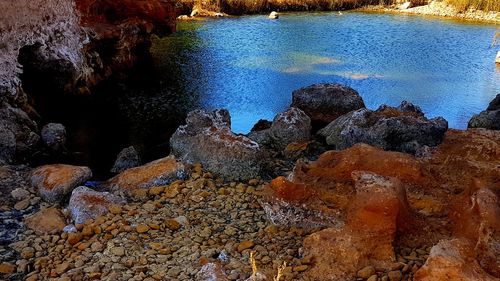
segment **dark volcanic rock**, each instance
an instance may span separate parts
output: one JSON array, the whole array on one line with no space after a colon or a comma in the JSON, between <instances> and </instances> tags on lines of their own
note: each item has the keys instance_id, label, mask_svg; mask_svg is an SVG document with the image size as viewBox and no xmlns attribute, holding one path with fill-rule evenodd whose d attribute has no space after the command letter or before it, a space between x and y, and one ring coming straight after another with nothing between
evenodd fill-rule
<instances>
[{"instance_id":1,"label":"dark volcanic rock","mask_svg":"<svg viewBox=\"0 0 500 281\"><path fill-rule=\"evenodd\" d=\"M230 127L230 116L228 111L223 109L219 109L211 112L200 110L196 110L189 113L186 119L187 124L179 127L173 135L170 141L171 148L174 155L183 160L194 163L197 162L201 163L203 167L215 174L231 179L249 179L257 177L261 171L263 159L262 151L259 144L244 136L232 133Z\"/></svg>"},{"instance_id":2,"label":"dark volcanic rock","mask_svg":"<svg viewBox=\"0 0 500 281\"><path fill-rule=\"evenodd\" d=\"M301 142L309 140L311 136L311 119L301 110L297 108L293 107L286 111L279 114L275 117L270 128L269 134L275 147L281 150L285 148L288 144L296 142Z\"/></svg>"},{"instance_id":3,"label":"dark volcanic rock","mask_svg":"<svg viewBox=\"0 0 500 281\"><path fill-rule=\"evenodd\" d=\"M43 127L41 132L42 140L45 146L54 152L63 152L67 149L65 148L66 138L66 130L63 124L56 123L49 123Z\"/></svg>"},{"instance_id":4,"label":"dark volcanic rock","mask_svg":"<svg viewBox=\"0 0 500 281\"><path fill-rule=\"evenodd\" d=\"M420 148L424 146L435 146L441 143L448 126L447 121L441 117L430 119L426 118L420 108L410 103L403 101L400 106L396 108L383 105L375 111L367 109L362 109L343 115L318 132L320 136L325 137L328 144L333 146L337 149L344 149L352 146L357 143L365 143L385 149L410 153L414 153Z\"/></svg>"},{"instance_id":5,"label":"dark volcanic rock","mask_svg":"<svg viewBox=\"0 0 500 281\"><path fill-rule=\"evenodd\" d=\"M141 159L139 154L136 149L132 146L125 148L119 153L112 169L111 168L111 172L116 173L120 173L128 169L142 165L141 164Z\"/></svg>"},{"instance_id":6,"label":"dark volcanic rock","mask_svg":"<svg viewBox=\"0 0 500 281\"><path fill-rule=\"evenodd\" d=\"M338 117L354 110L360 109L365 107L363 100L355 90L346 86L338 84L315 84L294 91L293 94L292 106L302 110L311 118L313 122L317 122L328 123L334 120Z\"/></svg>"},{"instance_id":7,"label":"dark volcanic rock","mask_svg":"<svg viewBox=\"0 0 500 281\"><path fill-rule=\"evenodd\" d=\"M494 130L500 130L500 94L498 94L490 103L487 109L478 114L476 114L472 117L468 123L468 128L484 128Z\"/></svg>"}]
</instances>

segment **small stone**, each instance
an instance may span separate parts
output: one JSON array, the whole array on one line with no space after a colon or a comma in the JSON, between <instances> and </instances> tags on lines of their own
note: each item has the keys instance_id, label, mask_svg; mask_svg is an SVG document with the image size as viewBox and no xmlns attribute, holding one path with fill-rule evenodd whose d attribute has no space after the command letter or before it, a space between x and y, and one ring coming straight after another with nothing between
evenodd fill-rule
<instances>
[{"instance_id":1,"label":"small stone","mask_svg":"<svg viewBox=\"0 0 500 281\"><path fill-rule=\"evenodd\" d=\"M28 259L34 257L35 253L35 249L31 247L27 247L23 249L21 253L21 257L24 259Z\"/></svg>"},{"instance_id":2,"label":"small stone","mask_svg":"<svg viewBox=\"0 0 500 281\"><path fill-rule=\"evenodd\" d=\"M68 262L64 262L62 263L58 265L57 265L55 269L58 274L61 274L65 272L70 268L70 264Z\"/></svg>"},{"instance_id":3,"label":"small stone","mask_svg":"<svg viewBox=\"0 0 500 281\"><path fill-rule=\"evenodd\" d=\"M375 274L376 272L374 267L372 266L366 266L357 272L357 276L361 278L366 279Z\"/></svg>"},{"instance_id":4,"label":"small stone","mask_svg":"<svg viewBox=\"0 0 500 281\"><path fill-rule=\"evenodd\" d=\"M95 241L97 242L93 242L91 245L91 249L93 252L97 252L102 250L103 249L103 245L99 242Z\"/></svg>"},{"instance_id":5,"label":"small stone","mask_svg":"<svg viewBox=\"0 0 500 281\"><path fill-rule=\"evenodd\" d=\"M176 220L174 219L170 219L165 221L165 226L169 229L173 231L175 231L181 228L181 224Z\"/></svg>"},{"instance_id":6,"label":"small stone","mask_svg":"<svg viewBox=\"0 0 500 281\"><path fill-rule=\"evenodd\" d=\"M302 272L308 269L308 265L302 265L298 266L295 266L293 269L293 271L298 272Z\"/></svg>"},{"instance_id":7,"label":"small stone","mask_svg":"<svg viewBox=\"0 0 500 281\"><path fill-rule=\"evenodd\" d=\"M67 240L70 245L74 245L81 241L83 237L81 233L68 233L68 237Z\"/></svg>"},{"instance_id":8,"label":"small stone","mask_svg":"<svg viewBox=\"0 0 500 281\"><path fill-rule=\"evenodd\" d=\"M369 281L377 281L378 279L377 275L376 274L371 276L366 280Z\"/></svg>"},{"instance_id":9,"label":"small stone","mask_svg":"<svg viewBox=\"0 0 500 281\"><path fill-rule=\"evenodd\" d=\"M125 254L125 249L122 247L114 247L110 249L110 251L113 255L120 256L124 256Z\"/></svg>"},{"instance_id":10,"label":"small stone","mask_svg":"<svg viewBox=\"0 0 500 281\"><path fill-rule=\"evenodd\" d=\"M18 210L23 210L27 208L30 204L30 199L28 198L26 199L25 199L16 203L14 206L15 209Z\"/></svg>"},{"instance_id":11,"label":"small stone","mask_svg":"<svg viewBox=\"0 0 500 281\"><path fill-rule=\"evenodd\" d=\"M155 186L149 189L149 194L154 195L158 195L165 191L165 186Z\"/></svg>"},{"instance_id":12,"label":"small stone","mask_svg":"<svg viewBox=\"0 0 500 281\"><path fill-rule=\"evenodd\" d=\"M6 274L10 274L14 272L16 268L16 266L14 264L6 262L2 262L0 265L0 273Z\"/></svg>"},{"instance_id":13,"label":"small stone","mask_svg":"<svg viewBox=\"0 0 500 281\"><path fill-rule=\"evenodd\" d=\"M12 189L11 195L14 199L18 200L22 200L26 199L30 197L30 193L28 190L21 188L17 188L13 190Z\"/></svg>"},{"instance_id":14,"label":"small stone","mask_svg":"<svg viewBox=\"0 0 500 281\"><path fill-rule=\"evenodd\" d=\"M237 249L239 253L240 251L240 253L245 250L251 248L256 244L253 243L255 242L251 240L247 240L242 242L238 245Z\"/></svg>"},{"instance_id":15,"label":"small stone","mask_svg":"<svg viewBox=\"0 0 500 281\"><path fill-rule=\"evenodd\" d=\"M388 277L390 281L398 281L402 280L402 276L403 277L401 272L399 271L392 271L388 272Z\"/></svg>"},{"instance_id":16,"label":"small stone","mask_svg":"<svg viewBox=\"0 0 500 281\"><path fill-rule=\"evenodd\" d=\"M145 233L149 231L150 227L148 225L144 224L140 224L136 227L136 231L139 233Z\"/></svg>"},{"instance_id":17,"label":"small stone","mask_svg":"<svg viewBox=\"0 0 500 281\"><path fill-rule=\"evenodd\" d=\"M116 215L116 214L120 214L122 210L122 207L120 205L116 204L113 205L108 208L109 212Z\"/></svg>"}]
</instances>

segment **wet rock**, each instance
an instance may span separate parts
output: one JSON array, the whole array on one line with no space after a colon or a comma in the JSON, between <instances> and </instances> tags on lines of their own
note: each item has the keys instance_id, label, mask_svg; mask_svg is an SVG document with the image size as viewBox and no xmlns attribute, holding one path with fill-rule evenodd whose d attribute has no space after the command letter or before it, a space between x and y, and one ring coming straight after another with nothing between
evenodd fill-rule
<instances>
[{"instance_id":1,"label":"wet rock","mask_svg":"<svg viewBox=\"0 0 500 281\"><path fill-rule=\"evenodd\" d=\"M51 150L52 152L56 152L60 153L66 150L65 146L66 142L66 130L63 124L56 123L47 123L42 129L41 134L42 140L45 146Z\"/></svg>"},{"instance_id":2,"label":"wet rock","mask_svg":"<svg viewBox=\"0 0 500 281\"><path fill-rule=\"evenodd\" d=\"M108 213L110 206L124 204L125 202L123 199L108 192L98 192L84 186L80 186L72 192L68 207L72 217L74 224L82 224L89 220Z\"/></svg>"},{"instance_id":3,"label":"wet rock","mask_svg":"<svg viewBox=\"0 0 500 281\"><path fill-rule=\"evenodd\" d=\"M53 207L49 208L43 209L36 213L30 216L25 219L25 223L28 228L33 230L39 234L52 234L62 232L65 226L66 226L66 222L63 215L59 209Z\"/></svg>"},{"instance_id":4,"label":"wet rock","mask_svg":"<svg viewBox=\"0 0 500 281\"><path fill-rule=\"evenodd\" d=\"M173 156L169 156L151 162L144 165L126 170L107 181L106 184L110 189L118 193L129 195L135 190L142 189L147 189L156 186L160 186L167 185L174 181L185 178L188 173L186 166L181 162L177 160Z\"/></svg>"},{"instance_id":5,"label":"wet rock","mask_svg":"<svg viewBox=\"0 0 500 281\"><path fill-rule=\"evenodd\" d=\"M141 159L139 154L136 149L132 146L125 148L119 153L112 169L111 170L112 173L120 173L128 169L136 167L141 165Z\"/></svg>"},{"instance_id":6,"label":"wet rock","mask_svg":"<svg viewBox=\"0 0 500 281\"><path fill-rule=\"evenodd\" d=\"M244 180L257 177L262 169L263 154L258 144L245 136L235 134L231 132L230 116L228 111L223 109L219 109L211 112L200 110L196 110L189 113L186 120L187 124L179 127L170 140L171 149L173 154L183 160L194 163L198 162L202 164L204 168L216 175L222 176L231 179L239 179Z\"/></svg>"},{"instance_id":7,"label":"wet rock","mask_svg":"<svg viewBox=\"0 0 500 281\"><path fill-rule=\"evenodd\" d=\"M359 170L373 172L385 176L397 178L405 183L418 184L423 184L427 183L425 170L420 163L410 155L402 153L386 151L364 144L358 144L350 148L342 151L328 151L324 153L314 162L298 161L292 173L288 179L281 177L274 179L266 188L267 195L262 202L265 211L271 221L279 225L293 225L306 227L329 226L342 224L345 219L345 213L353 198L354 188L354 182L352 178L352 172Z\"/></svg>"},{"instance_id":8,"label":"wet rock","mask_svg":"<svg viewBox=\"0 0 500 281\"><path fill-rule=\"evenodd\" d=\"M37 133L37 126L35 122L31 120L25 112L18 108L13 107L5 103L0 103L0 164L6 164L25 160L35 150L40 139L39 135Z\"/></svg>"},{"instance_id":9,"label":"wet rock","mask_svg":"<svg viewBox=\"0 0 500 281\"><path fill-rule=\"evenodd\" d=\"M350 87L338 84L316 84L293 91L292 106L302 110L311 118L313 122L317 122L325 124L329 123L342 115L358 109L365 108L364 102L358 93Z\"/></svg>"},{"instance_id":10,"label":"wet rock","mask_svg":"<svg viewBox=\"0 0 500 281\"><path fill-rule=\"evenodd\" d=\"M364 109L357 110L344 115L338 118L319 131L318 134L326 139L327 144L334 146L337 149L343 149L361 142L380 147L386 150L391 150L405 152L414 154L419 149L424 146L432 147L441 143L448 126L447 121L440 117L431 119L427 119L419 108L410 103L403 101L400 106L396 108L383 105L375 111Z\"/></svg>"},{"instance_id":11,"label":"wet rock","mask_svg":"<svg viewBox=\"0 0 500 281\"><path fill-rule=\"evenodd\" d=\"M33 187L37 188L40 196L46 201L52 203L58 203L65 199L65 197L71 193L74 188L84 183L91 178L92 174L91 170L87 167L81 166L76 166L60 164L55 164L53 165L47 165L36 168L31 175L31 183Z\"/></svg>"},{"instance_id":12,"label":"wet rock","mask_svg":"<svg viewBox=\"0 0 500 281\"><path fill-rule=\"evenodd\" d=\"M269 134L272 140L274 146L278 148L279 150L283 150L288 144L296 142L301 142L309 140L311 136L311 121L309 117L301 110L297 108L292 107L286 111L277 115L274 119L270 128Z\"/></svg>"},{"instance_id":13,"label":"wet rock","mask_svg":"<svg viewBox=\"0 0 500 281\"><path fill-rule=\"evenodd\" d=\"M354 278L359 268L369 265L382 268L392 266L396 260L392 244L396 234L397 226L401 216L408 212L405 191L400 182L393 178L387 178L368 172L353 172L353 177L355 181L356 195L349 209L348 219L346 225L340 228L329 228L310 235L304 241L304 252L306 256L313 256L316 263L304 274L313 280L349 280Z\"/></svg>"},{"instance_id":14,"label":"wet rock","mask_svg":"<svg viewBox=\"0 0 500 281\"><path fill-rule=\"evenodd\" d=\"M487 109L478 114L475 114L468 123L468 128L484 128L492 130L500 130L500 94L498 94L490 103Z\"/></svg>"},{"instance_id":15,"label":"wet rock","mask_svg":"<svg viewBox=\"0 0 500 281\"><path fill-rule=\"evenodd\" d=\"M475 280L488 281L499 280L484 271L475 259L473 255L475 253L473 244L464 239L454 239L443 241L432 247L429 257L422 268L415 273L414 280L417 281L452 280Z\"/></svg>"}]
</instances>

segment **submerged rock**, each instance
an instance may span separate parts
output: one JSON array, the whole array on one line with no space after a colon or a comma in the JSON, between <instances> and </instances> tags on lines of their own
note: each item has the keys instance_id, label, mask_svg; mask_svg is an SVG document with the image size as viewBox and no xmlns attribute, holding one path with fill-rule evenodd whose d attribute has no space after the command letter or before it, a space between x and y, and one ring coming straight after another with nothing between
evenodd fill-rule
<instances>
[{"instance_id":1,"label":"submerged rock","mask_svg":"<svg viewBox=\"0 0 500 281\"><path fill-rule=\"evenodd\" d=\"M269 14L268 18L271 19L278 19L279 17L279 13L278 13L274 11L273 11Z\"/></svg>"},{"instance_id":2,"label":"submerged rock","mask_svg":"<svg viewBox=\"0 0 500 281\"><path fill-rule=\"evenodd\" d=\"M357 143L365 143L379 147L388 150L400 151L414 154L419 149L426 145L432 147L441 143L448 126L447 121L441 117L431 119L427 119L419 107L407 102L403 101L400 106L396 108L384 105L375 111L364 109L357 110L344 115L336 119L318 132L320 136L325 137L328 144L333 146L337 149L345 149Z\"/></svg>"},{"instance_id":3,"label":"submerged rock","mask_svg":"<svg viewBox=\"0 0 500 281\"><path fill-rule=\"evenodd\" d=\"M60 153L65 151L66 139L66 130L63 124L56 123L47 123L42 129L41 134L42 140L45 146L51 150L51 151Z\"/></svg>"},{"instance_id":4,"label":"submerged rock","mask_svg":"<svg viewBox=\"0 0 500 281\"><path fill-rule=\"evenodd\" d=\"M112 169L111 170L112 173L119 173L131 168L133 168L141 165L141 159L139 154L136 149L132 146L122 149L117 157L117 158Z\"/></svg>"},{"instance_id":5,"label":"submerged rock","mask_svg":"<svg viewBox=\"0 0 500 281\"><path fill-rule=\"evenodd\" d=\"M240 135L236 135L231 132L230 116L228 111L223 109L219 109L211 112L200 110L196 110L189 113L186 119L187 124L179 127L170 139L171 150L173 154L183 160L193 163L199 162L209 171L217 175L225 177L229 179L235 179L245 180L257 177L262 169L263 154L259 145L247 137Z\"/></svg>"},{"instance_id":6,"label":"submerged rock","mask_svg":"<svg viewBox=\"0 0 500 281\"><path fill-rule=\"evenodd\" d=\"M186 166L181 162L177 160L174 156L169 156L151 162L141 166L128 169L119 174L107 181L105 185L117 193L129 195L139 189L145 189L157 186L167 185L177 180L186 178L188 172Z\"/></svg>"},{"instance_id":7,"label":"submerged rock","mask_svg":"<svg viewBox=\"0 0 500 281\"><path fill-rule=\"evenodd\" d=\"M270 137L274 146L281 150L283 150L287 145L291 143L308 141L311 137L311 120L302 110L292 107L286 111L276 115L269 130Z\"/></svg>"},{"instance_id":8,"label":"submerged rock","mask_svg":"<svg viewBox=\"0 0 500 281\"><path fill-rule=\"evenodd\" d=\"M314 263L305 275L313 280L350 280L355 278L358 269L369 265L377 267L391 267L396 261L394 249L392 244L396 234L398 220L408 212L405 191L398 180L384 177L368 172L353 172L353 177L355 184L356 194L350 207L348 219L346 225L340 228L329 228L310 235L304 241L304 255L313 257Z\"/></svg>"},{"instance_id":9,"label":"submerged rock","mask_svg":"<svg viewBox=\"0 0 500 281\"><path fill-rule=\"evenodd\" d=\"M352 111L366 107L360 95L353 88L338 84L315 84L293 91L292 106L302 110L311 118L313 122L319 122L324 124L329 123L340 116Z\"/></svg>"},{"instance_id":10,"label":"submerged rock","mask_svg":"<svg viewBox=\"0 0 500 281\"><path fill-rule=\"evenodd\" d=\"M25 219L25 223L28 228L33 230L39 234L52 234L62 232L66 224L63 214L56 208L52 207L41 210Z\"/></svg>"},{"instance_id":11,"label":"submerged rock","mask_svg":"<svg viewBox=\"0 0 500 281\"><path fill-rule=\"evenodd\" d=\"M487 109L478 114L476 114L472 117L468 123L468 128L484 128L492 130L500 130L500 94L498 94L490 103Z\"/></svg>"},{"instance_id":12,"label":"submerged rock","mask_svg":"<svg viewBox=\"0 0 500 281\"><path fill-rule=\"evenodd\" d=\"M65 199L72 191L76 187L83 184L92 177L92 172L88 167L59 164L52 165L47 165L41 166L32 171L31 178L31 182L32 186L38 189L38 192L41 198L50 203L58 203Z\"/></svg>"},{"instance_id":13,"label":"submerged rock","mask_svg":"<svg viewBox=\"0 0 500 281\"><path fill-rule=\"evenodd\" d=\"M69 203L68 208L70 211L74 224L82 224L90 219L94 219L99 216L107 214L111 206L124 204L126 202L121 198L108 192L98 192L84 186L81 186L73 190Z\"/></svg>"}]
</instances>

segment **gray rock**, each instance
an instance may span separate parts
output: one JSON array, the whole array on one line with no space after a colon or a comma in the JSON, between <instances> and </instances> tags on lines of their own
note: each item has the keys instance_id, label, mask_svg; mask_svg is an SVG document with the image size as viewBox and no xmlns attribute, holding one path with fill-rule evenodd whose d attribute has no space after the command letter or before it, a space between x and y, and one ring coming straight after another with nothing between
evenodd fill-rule
<instances>
[{"instance_id":1,"label":"gray rock","mask_svg":"<svg viewBox=\"0 0 500 281\"><path fill-rule=\"evenodd\" d=\"M29 198L30 196L30 192L27 190L23 188L16 188L11 192L11 196L15 199L19 201L19 200L23 200Z\"/></svg>"},{"instance_id":2,"label":"gray rock","mask_svg":"<svg viewBox=\"0 0 500 281\"><path fill-rule=\"evenodd\" d=\"M38 144L40 139L39 135L37 133L37 127L35 122L31 120L25 112L18 108L15 108L5 103L0 105L0 163L11 163L25 160L25 158L30 156Z\"/></svg>"},{"instance_id":3,"label":"gray rock","mask_svg":"<svg viewBox=\"0 0 500 281\"><path fill-rule=\"evenodd\" d=\"M63 124L56 123L47 123L42 129L41 134L42 140L45 146L54 152L63 152L67 149L65 148L66 142L66 130Z\"/></svg>"},{"instance_id":4,"label":"gray rock","mask_svg":"<svg viewBox=\"0 0 500 281\"><path fill-rule=\"evenodd\" d=\"M478 114L476 114L472 117L468 123L468 128L484 128L492 130L500 130L500 94L498 94L490 103L487 109Z\"/></svg>"},{"instance_id":5,"label":"gray rock","mask_svg":"<svg viewBox=\"0 0 500 281\"><path fill-rule=\"evenodd\" d=\"M425 145L432 147L441 143L448 126L447 121L441 117L431 119L427 119L419 107L407 102L403 101L398 108L390 107L385 105L374 111L367 109L360 109L344 115L335 120L319 131L318 134L326 139L327 144L331 145L340 150L350 147L357 143L364 143L379 147L384 149L405 152L414 154L420 148Z\"/></svg>"},{"instance_id":6,"label":"gray rock","mask_svg":"<svg viewBox=\"0 0 500 281\"><path fill-rule=\"evenodd\" d=\"M340 116L352 111L366 107L361 97L358 92L351 88L340 84L315 84L293 91L292 103L291 106L296 107L302 110L310 117L313 122L328 123L334 120Z\"/></svg>"},{"instance_id":7,"label":"gray rock","mask_svg":"<svg viewBox=\"0 0 500 281\"><path fill-rule=\"evenodd\" d=\"M274 146L281 150L285 148L290 143L306 141L310 139L312 127L311 126L311 119L301 110L297 108L293 107L286 111L277 115L274 119L270 128L269 134L273 142Z\"/></svg>"},{"instance_id":8,"label":"gray rock","mask_svg":"<svg viewBox=\"0 0 500 281\"><path fill-rule=\"evenodd\" d=\"M179 127L170 139L171 151L175 156L185 161L194 163L198 162L202 164L205 169L217 175L236 180L245 180L257 177L262 169L263 156L259 144L244 136L232 133L230 127L231 125L229 112L224 109L220 109L210 112L200 110L196 110L189 113L186 119L187 124Z\"/></svg>"},{"instance_id":9,"label":"gray rock","mask_svg":"<svg viewBox=\"0 0 500 281\"><path fill-rule=\"evenodd\" d=\"M125 148L119 153L112 169L111 170L112 173L120 173L128 169L142 165L141 164L141 159L139 154L136 149L132 146Z\"/></svg>"},{"instance_id":10,"label":"gray rock","mask_svg":"<svg viewBox=\"0 0 500 281\"><path fill-rule=\"evenodd\" d=\"M85 223L89 219L94 219L99 216L108 213L110 205L119 205L127 203L122 198L107 192L98 192L84 186L80 186L73 190L70 199L68 207L69 210L74 223L79 224Z\"/></svg>"},{"instance_id":11,"label":"gray rock","mask_svg":"<svg viewBox=\"0 0 500 281\"><path fill-rule=\"evenodd\" d=\"M58 203L62 201L72 192L74 188L84 183L92 177L92 172L88 167L57 164L52 165L47 165L41 166L32 171L30 180L33 187L37 188L40 197L47 202L54 203Z\"/></svg>"}]
</instances>

